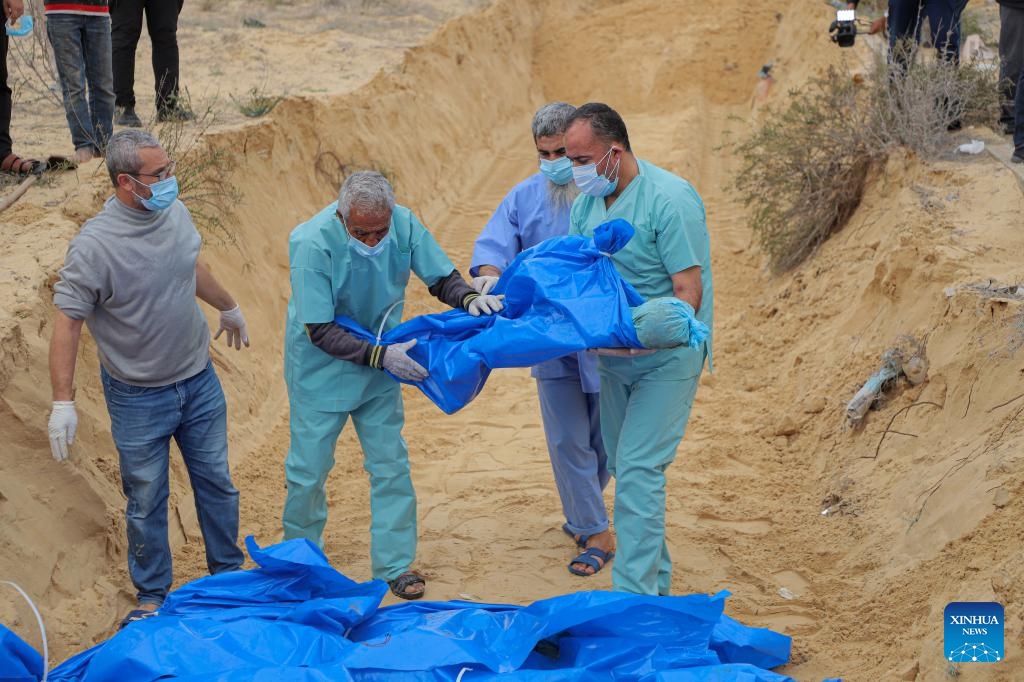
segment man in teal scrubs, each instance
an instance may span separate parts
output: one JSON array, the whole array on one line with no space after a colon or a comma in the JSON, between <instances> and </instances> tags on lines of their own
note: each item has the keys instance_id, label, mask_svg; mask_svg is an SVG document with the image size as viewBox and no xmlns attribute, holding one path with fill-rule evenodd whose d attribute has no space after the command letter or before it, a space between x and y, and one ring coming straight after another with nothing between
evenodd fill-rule
<instances>
[{"instance_id":1,"label":"man in teal scrubs","mask_svg":"<svg viewBox=\"0 0 1024 682\"><path fill-rule=\"evenodd\" d=\"M423 577L410 569L416 550L416 499L410 476L407 445L400 433L405 419L399 383L384 373L417 382L427 377L426 370L406 354L416 340L392 345L371 344L345 332L332 321L339 315L350 317L379 336L401 322L405 290L412 271L440 301L475 315L497 313L503 306L498 296L478 294L467 284L429 232L409 209L396 204L391 184L380 173L364 171L352 174L342 185L337 200L291 232L289 249L292 296L288 305L285 347L285 377L289 395L291 439L285 467L288 492L283 515L284 539L306 538L321 545L327 514L325 480L334 463L335 442L350 415L364 452L364 466L370 477L372 576L387 581L396 595L410 600L421 597L426 586Z\"/></svg>"},{"instance_id":2,"label":"man in teal scrubs","mask_svg":"<svg viewBox=\"0 0 1024 682\"><path fill-rule=\"evenodd\" d=\"M565 142L567 156L573 161L574 180L581 191L570 214L570 234L592 236L596 226L615 218L627 219L637 231L625 248L610 256L619 273L647 299L675 296L691 306L700 320L712 328L713 304L710 250L703 202L688 181L633 156L625 124L619 115L605 104L591 103L581 106L570 119ZM665 473L682 439L705 360L711 365L711 336L700 347L667 349L644 355L600 357L602 436L608 457L608 467L616 481L614 522L619 548L613 568L613 589L641 594L668 595L671 587L671 561L665 538Z\"/></svg>"}]
</instances>

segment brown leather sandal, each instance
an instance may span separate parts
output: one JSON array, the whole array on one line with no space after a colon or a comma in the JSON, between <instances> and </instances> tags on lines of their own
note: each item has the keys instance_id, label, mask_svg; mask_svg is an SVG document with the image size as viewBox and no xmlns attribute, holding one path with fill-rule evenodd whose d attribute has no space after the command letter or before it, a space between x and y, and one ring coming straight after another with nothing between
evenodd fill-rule
<instances>
[{"instance_id":1,"label":"brown leather sandal","mask_svg":"<svg viewBox=\"0 0 1024 682\"><path fill-rule=\"evenodd\" d=\"M42 162L32 159L23 159L12 152L5 157L0 162L0 171L16 175L28 175L34 172Z\"/></svg>"}]
</instances>

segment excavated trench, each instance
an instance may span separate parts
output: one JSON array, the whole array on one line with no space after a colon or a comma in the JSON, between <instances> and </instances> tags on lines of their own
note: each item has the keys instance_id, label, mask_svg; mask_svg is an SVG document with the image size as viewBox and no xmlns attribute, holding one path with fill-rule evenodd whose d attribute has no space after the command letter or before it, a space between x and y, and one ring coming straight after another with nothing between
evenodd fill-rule
<instances>
[{"instance_id":1,"label":"excavated trench","mask_svg":"<svg viewBox=\"0 0 1024 682\"><path fill-rule=\"evenodd\" d=\"M905 316L889 290L912 282L938 288L944 275L964 274L944 259L927 275L912 274L898 242L889 256L876 244L869 255L847 241L795 276L769 282L753 249L744 212L727 188L738 162L725 144L747 126L756 71L769 58L790 66L790 84L809 74L808 60L834 58L827 43L811 38L804 27L820 14L798 2L780 9L732 0L706 4L649 2L543 3L538 0L499 0L486 10L451 21L425 44L409 51L400 65L344 97L285 99L266 122L210 135L208 143L230 150L238 163L230 176L243 197L231 226L232 241L211 235L205 255L246 311L254 345L244 354L213 347L213 357L229 398L233 472L242 496L242 531L266 545L279 539L288 407L282 375L283 328L288 295L287 237L291 229L332 200L346 171L379 168L393 181L399 202L413 208L464 273L477 232L509 188L536 168L527 124L535 108L548 100L605 101L623 113L637 155L689 178L708 206L715 272L719 373L704 380L686 438L669 476L669 540L676 562L675 593L733 591L728 612L748 623L780 629L794 636L794 662L783 671L805 680L843 674L850 678L940 679L940 627L928 624L941 600L952 601L966 550L955 543L977 528L1017 529L980 512L962 509L963 526L951 529L925 514L925 528L950 530L935 543L885 519L902 513L907 477L930 478L942 461L878 471L848 464L874 444L838 429L839 400L873 362L876 346L900 331ZM564 570L572 549L564 540L532 381L526 369L495 372L483 394L465 410L448 418L415 391L406 390L407 430L419 503L420 541L417 564L430 578L429 597L523 603L572 590L610 588L610 571L583 582ZM107 635L129 601L119 483L90 340L79 357L79 455L71 467L37 470L47 440L28 408L47 404L45 346L48 293L63 244L40 257L40 283L24 301L25 315L4 327L3 402L6 441L0 496L10 553L3 565L42 601L53 625L51 638L58 661ZM346 431L328 487L330 510L325 550L337 567L357 580L369 578L367 485L357 441ZM186 478L176 465L170 506L177 583L203 575L205 563ZM408 290L407 316L440 309L415 279ZM1020 576L1006 554L990 547L991 573L1008 584ZM946 343L932 372L971 369ZM820 501L829 495L852 513L823 521ZM909 162L896 176L908 186L930 175ZM940 325L942 311L924 306L912 322ZM852 344L860 313L873 305L878 314ZM969 320L948 333L984 334ZM849 289L842 296L827 285L830 274ZM862 212L884 202L869 191ZM998 367L988 367L983 383L997 382ZM891 612L899 622L871 627ZM768 29L767 39L751 40L752 32Z\"/></svg>"}]
</instances>

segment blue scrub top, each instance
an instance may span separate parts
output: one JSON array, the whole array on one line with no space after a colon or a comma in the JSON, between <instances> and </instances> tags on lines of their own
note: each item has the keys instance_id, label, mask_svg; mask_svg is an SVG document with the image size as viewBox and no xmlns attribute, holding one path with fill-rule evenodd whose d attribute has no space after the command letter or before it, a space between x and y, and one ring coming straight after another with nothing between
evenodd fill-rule
<instances>
[{"instance_id":1,"label":"blue scrub top","mask_svg":"<svg viewBox=\"0 0 1024 682\"><path fill-rule=\"evenodd\" d=\"M515 186L504 199L482 231L475 244L469 272L475 278L481 265L492 265L504 271L519 253L549 238L568 235L569 225L569 206L557 207L551 204L548 194L549 180L539 171ZM532 368L531 375L539 379L567 378L579 376L584 393L595 393L599 391L599 377L597 371L597 357L581 352L538 364Z\"/></svg>"},{"instance_id":2,"label":"blue scrub top","mask_svg":"<svg viewBox=\"0 0 1024 682\"><path fill-rule=\"evenodd\" d=\"M623 218L634 226L636 233L624 248L610 256L618 271L645 299L674 296L671 275L694 266L700 266L703 294L697 317L713 331L713 287L709 237L704 206L699 194L687 181L648 162L638 160L639 174L620 194L610 208L606 208L604 199L581 194L572 205L569 234L591 236L598 225L616 218ZM700 375L706 357L710 370L712 366L712 337L710 334L702 349L678 348L640 357L635 362L653 365L668 363L677 379Z\"/></svg>"},{"instance_id":3,"label":"blue scrub top","mask_svg":"<svg viewBox=\"0 0 1024 682\"><path fill-rule=\"evenodd\" d=\"M310 404L320 411L348 411L356 408L368 397L393 385L394 381L382 371L335 358L313 345L306 332L304 324L331 322L338 315L348 316L376 335L383 321L385 332L401 322L406 287L412 271L428 288L456 269L433 237L409 209L399 205L394 208L384 251L370 258L355 252L349 245L350 237L336 214L336 201L293 230L289 242L290 275L292 294L288 304L285 343L285 377L291 399Z\"/></svg>"}]
</instances>

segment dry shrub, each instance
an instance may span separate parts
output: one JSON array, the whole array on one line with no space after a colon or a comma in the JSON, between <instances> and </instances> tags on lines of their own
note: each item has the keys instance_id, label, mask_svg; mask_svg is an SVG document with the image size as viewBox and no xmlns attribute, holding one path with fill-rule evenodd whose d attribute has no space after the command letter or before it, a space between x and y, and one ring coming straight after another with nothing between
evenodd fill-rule
<instances>
[{"instance_id":1,"label":"dry shrub","mask_svg":"<svg viewBox=\"0 0 1024 682\"><path fill-rule=\"evenodd\" d=\"M998 101L995 72L966 65L960 68L910 53L909 67L890 66L881 57L869 77L855 79L848 71L834 67L791 93L784 108L769 111L764 124L736 148L744 161L734 183L745 204L752 209L752 229L773 270L780 273L800 264L835 232L842 228L860 203L870 168L883 160L893 148L904 147L927 159L955 147L946 129L957 120L966 123L987 117L993 121Z\"/></svg>"},{"instance_id":2,"label":"dry shrub","mask_svg":"<svg viewBox=\"0 0 1024 682\"><path fill-rule=\"evenodd\" d=\"M767 253L772 270L785 271L799 264L847 220L859 204L868 170L881 153L864 134L870 118L867 102L848 73L831 67L824 75L809 82L803 89L793 92L788 106L769 115L762 127L737 148L744 161L735 183L746 205L753 209L752 226L761 248Z\"/></svg>"},{"instance_id":3,"label":"dry shrub","mask_svg":"<svg viewBox=\"0 0 1024 682\"><path fill-rule=\"evenodd\" d=\"M241 194L231 181L236 162L233 154L229 149L204 140L204 136L216 121L214 102L197 111L194 121L172 121L149 124L151 129L155 128L161 145L170 157L177 162L175 173L178 180L180 197L189 209L197 226L207 239L214 238L225 243L236 244L235 236L225 225L241 199ZM192 108L185 93L180 104L187 109Z\"/></svg>"},{"instance_id":4,"label":"dry shrub","mask_svg":"<svg viewBox=\"0 0 1024 682\"><path fill-rule=\"evenodd\" d=\"M44 101L54 103L63 108L63 102L52 47L47 36L42 4L42 0L34 2L25 2L25 14L33 16L34 28L28 36L10 38L8 56L8 83L13 93L13 99L21 104L29 104Z\"/></svg>"}]
</instances>

